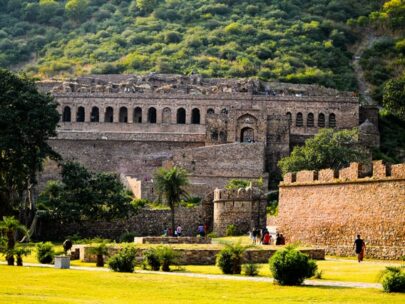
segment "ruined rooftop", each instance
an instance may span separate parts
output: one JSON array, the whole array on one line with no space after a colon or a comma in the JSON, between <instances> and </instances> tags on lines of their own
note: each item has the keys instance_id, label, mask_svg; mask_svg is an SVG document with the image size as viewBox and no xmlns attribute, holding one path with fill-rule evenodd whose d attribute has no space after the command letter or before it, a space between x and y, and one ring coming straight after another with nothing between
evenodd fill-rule
<instances>
[{"instance_id":1,"label":"ruined rooftop","mask_svg":"<svg viewBox=\"0 0 405 304\"><path fill-rule=\"evenodd\" d=\"M188 76L172 74L163 74L151 73L147 75L92 75L68 79L51 79L38 82L40 89L56 94L61 93L139 93L172 94L209 95L224 94L242 94L276 96L294 96L298 97L305 96L353 96L353 92L344 92L316 85L295 84L274 82L265 82L255 78L243 79L205 78L202 75L193 74Z\"/></svg>"}]
</instances>

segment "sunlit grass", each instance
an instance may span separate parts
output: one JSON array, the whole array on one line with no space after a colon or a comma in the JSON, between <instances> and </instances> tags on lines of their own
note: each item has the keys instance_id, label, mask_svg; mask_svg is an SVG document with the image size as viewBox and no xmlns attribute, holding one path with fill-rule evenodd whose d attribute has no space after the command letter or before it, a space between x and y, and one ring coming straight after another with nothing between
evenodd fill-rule
<instances>
[{"instance_id":1,"label":"sunlit grass","mask_svg":"<svg viewBox=\"0 0 405 304\"><path fill-rule=\"evenodd\" d=\"M207 303L211 304L220 303L338 303L386 303L395 304L404 303L405 298L404 294L387 294L380 290L374 289L363 289L320 287L283 287L264 282L253 282L194 278L153 274L99 272L20 267L0 266L0 303Z\"/></svg>"}]
</instances>

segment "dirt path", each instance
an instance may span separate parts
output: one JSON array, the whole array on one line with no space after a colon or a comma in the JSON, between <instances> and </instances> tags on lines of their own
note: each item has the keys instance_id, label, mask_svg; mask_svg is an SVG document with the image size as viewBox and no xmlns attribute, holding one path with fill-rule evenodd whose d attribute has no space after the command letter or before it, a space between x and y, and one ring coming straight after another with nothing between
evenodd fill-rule
<instances>
[{"instance_id":1,"label":"dirt path","mask_svg":"<svg viewBox=\"0 0 405 304\"><path fill-rule=\"evenodd\" d=\"M256 282L265 282L272 283L275 281L271 278L263 277L248 277L244 276L224 275L202 274L195 273L177 272L161 272L141 270L136 270L136 273L149 274L172 276L184 277L199 278L217 280L245 281ZM381 284L377 283L346 282L337 281L317 280L305 280L303 286L314 286L331 287L354 288L363 288L382 289ZM110 272L111 270L107 268L91 267L75 266L71 266L70 269L73 270L89 271ZM31 267L54 268L54 265L45 264L25 263L23 267ZM0 262L1 265L6 265L6 262Z\"/></svg>"},{"instance_id":2,"label":"dirt path","mask_svg":"<svg viewBox=\"0 0 405 304\"><path fill-rule=\"evenodd\" d=\"M360 60L365 50L372 46L372 44L379 38L375 34L371 33L364 36L359 44L355 50L352 63L355 73L359 88L359 92L361 99L361 103L367 105L375 105L375 103L371 96L370 97L371 88L365 79L364 72L360 64Z\"/></svg>"}]
</instances>

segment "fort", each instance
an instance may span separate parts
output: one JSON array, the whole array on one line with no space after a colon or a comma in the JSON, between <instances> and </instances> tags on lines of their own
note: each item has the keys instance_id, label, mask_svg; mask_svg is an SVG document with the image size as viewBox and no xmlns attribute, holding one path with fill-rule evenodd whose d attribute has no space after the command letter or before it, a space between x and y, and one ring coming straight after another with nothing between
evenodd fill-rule
<instances>
[{"instance_id":1,"label":"fort","mask_svg":"<svg viewBox=\"0 0 405 304\"><path fill-rule=\"evenodd\" d=\"M318 171L304 171L286 174L280 186L279 207L279 213L275 223L283 234L287 236L287 242L299 242L304 244L324 247L327 254L346 256L353 254L353 240L358 233L367 241L367 256L382 259L394 259L405 255L405 164L388 166L379 161L374 161L371 172L365 172L360 164L354 163L338 172L330 169Z\"/></svg>"},{"instance_id":2,"label":"fort","mask_svg":"<svg viewBox=\"0 0 405 304\"><path fill-rule=\"evenodd\" d=\"M292 148L317 133L320 128L351 129L365 123L363 138L369 143L378 146L378 117L376 108L361 107L357 96L350 92L342 92L313 85L299 85L263 82L255 79L209 79L196 75L189 76L150 74L145 76L129 75L98 75L62 81L51 80L38 83L40 89L50 93L58 100L61 119L56 137L50 140L51 145L66 160L77 160L92 170L117 172L138 197L154 198L152 179L154 171L161 166L180 165L190 172L191 190L196 195L202 197L217 187L222 188L231 178L242 178L252 180L262 177L265 181L276 176L278 159L288 155ZM44 176L50 177L46 170Z\"/></svg>"}]
</instances>

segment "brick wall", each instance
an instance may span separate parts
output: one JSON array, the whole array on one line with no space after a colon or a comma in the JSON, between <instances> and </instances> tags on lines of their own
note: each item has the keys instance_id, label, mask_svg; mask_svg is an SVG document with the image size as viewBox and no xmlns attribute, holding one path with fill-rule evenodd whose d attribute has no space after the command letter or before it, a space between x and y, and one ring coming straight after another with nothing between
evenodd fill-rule
<instances>
[{"instance_id":1,"label":"brick wall","mask_svg":"<svg viewBox=\"0 0 405 304\"><path fill-rule=\"evenodd\" d=\"M300 242L311 245L325 246L328 254L353 255L352 245L356 235L360 233L368 248L368 255L377 258L398 258L405 254L405 163L386 168L381 162L373 162L373 176L358 178L361 174L361 169L359 165L354 163L348 168L342 169L336 178L332 178L335 173L331 170L323 170L318 173L318 179L314 173L314 179L306 173L297 173L297 176L305 176L309 178L293 181L291 173L285 176L284 182L280 184L279 213L276 219L279 231L285 235L288 242Z\"/></svg>"}]
</instances>

